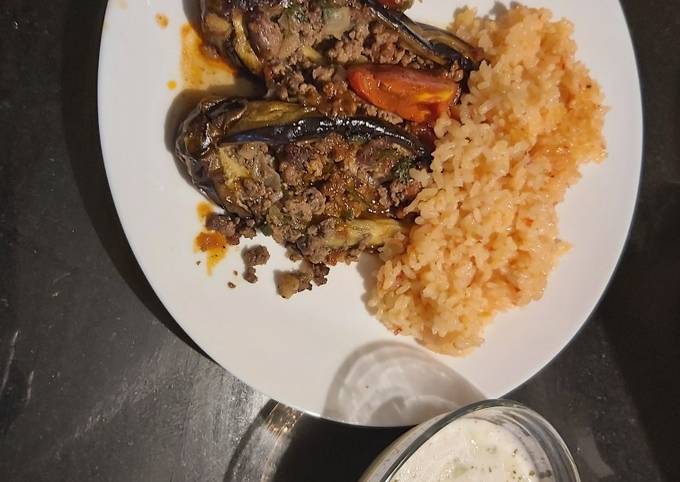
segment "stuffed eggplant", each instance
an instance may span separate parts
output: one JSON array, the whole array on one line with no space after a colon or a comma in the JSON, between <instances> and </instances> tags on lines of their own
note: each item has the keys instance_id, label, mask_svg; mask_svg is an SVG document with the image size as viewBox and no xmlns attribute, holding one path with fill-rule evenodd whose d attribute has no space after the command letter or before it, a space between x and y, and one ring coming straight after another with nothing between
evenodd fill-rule
<instances>
[{"instance_id":1,"label":"stuffed eggplant","mask_svg":"<svg viewBox=\"0 0 680 482\"><path fill-rule=\"evenodd\" d=\"M482 52L446 31L410 20L401 10L409 6L411 2L402 0L202 0L202 26L205 39L222 56L264 81L268 89L268 98L295 102L314 107L322 113L340 116L369 115L395 123L407 121L418 124L430 123L458 99L470 71L477 68L482 57Z\"/></svg>"},{"instance_id":2,"label":"stuffed eggplant","mask_svg":"<svg viewBox=\"0 0 680 482\"><path fill-rule=\"evenodd\" d=\"M312 107L278 101L210 98L201 102L181 125L176 142L176 153L196 187L226 212L208 218L208 227L223 233L230 243L237 244L242 236L253 237L257 228L289 248L294 256L315 265L333 265L340 261L353 261L362 251L375 249L408 228L410 221L403 211L421 189L421 185L411 177L412 169L425 169L430 159L430 154L417 138L398 127L373 118L350 117L334 118L321 114Z\"/></svg>"}]
</instances>

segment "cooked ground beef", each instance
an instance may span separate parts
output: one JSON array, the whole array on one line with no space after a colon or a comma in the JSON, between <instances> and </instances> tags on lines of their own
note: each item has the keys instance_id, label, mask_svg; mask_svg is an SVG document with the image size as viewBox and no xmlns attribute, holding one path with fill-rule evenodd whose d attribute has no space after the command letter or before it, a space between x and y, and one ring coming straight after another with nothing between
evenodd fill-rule
<instances>
[{"instance_id":1,"label":"cooked ground beef","mask_svg":"<svg viewBox=\"0 0 680 482\"><path fill-rule=\"evenodd\" d=\"M268 250L265 246L258 245L244 250L243 255L244 262L246 263L246 266L257 266L266 264L270 257Z\"/></svg>"},{"instance_id":2,"label":"cooked ground beef","mask_svg":"<svg viewBox=\"0 0 680 482\"><path fill-rule=\"evenodd\" d=\"M206 228L220 232L225 238L230 245L238 245L241 237L252 238L256 236L255 224L255 220L249 218L243 219L236 215L227 213L223 214L212 213L206 217Z\"/></svg>"},{"instance_id":3,"label":"cooked ground beef","mask_svg":"<svg viewBox=\"0 0 680 482\"><path fill-rule=\"evenodd\" d=\"M327 265L323 264L312 264L311 266L313 278L313 281L318 287L327 283L327 280L326 276L330 273L330 269Z\"/></svg>"},{"instance_id":4,"label":"cooked ground beef","mask_svg":"<svg viewBox=\"0 0 680 482\"><path fill-rule=\"evenodd\" d=\"M339 222L336 218L330 218L320 222L319 224L315 224L308 227L304 235L299 238L295 246L296 248L304 258L313 264L322 264L327 262L330 264L335 264L335 256L331 256L334 250L324 241L334 234Z\"/></svg>"},{"instance_id":5,"label":"cooked ground beef","mask_svg":"<svg viewBox=\"0 0 680 482\"><path fill-rule=\"evenodd\" d=\"M281 177L283 197L270 205L265 215L267 229L278 243L300 243L305 246L304 252L309 253L313 249L315 262L323 261L317 250L309 247L314 245L315 233L311 233L324 218L356 219L368 214L375 215L396 214L403 203L412 199L403 193L407 191L403 185L395 182L396 168L409 161L407 153L400 147L382 138L356 142L344 138L337 134L332 134L325 138L314 142L294 143L272 149ZM407 181L409 164L399 175Z\"/></svg>"},{"instance_id":6,"label":"cooked ground beef","mask_svg":"<svg viewBox=\"0 0 680 482\"><path fill-rule=\"evenodd\" d=\"M258 281L258 277L257 277L255 268L251 266L252 267L246 267L246 268L243 275L244 280L252 284L256 283Z\"/></svg>"},{"instance_id":7,"label":"cooked ground beef","mask_svg":"<svg viewBox=\"0 0 680 482\"><path fill-rule=\"evenodd\" d=\"M321 180L334 168L333 164L346 161L353 156L355 149L338 134L331 134L323 140L311 143L296 143L283 145L276 149L276 158L279 163L279 171L285 187L297 192L305 190L308 186Z\"/></svg>"},{"instance_id":8,"label":"cooked ground beef","mask_svg":"<svg viewBox=\"0 0 680 482\"><path fill-rule=\"evenodd\" d=\"M247 282L254 283L258 280L256 273L255 266L263 265L266 264L270 257L268 250L265 246L258 245L247 249L243 251L242 255L245 265L245 271L243 277Z\"/></svg>"}]
</instances>

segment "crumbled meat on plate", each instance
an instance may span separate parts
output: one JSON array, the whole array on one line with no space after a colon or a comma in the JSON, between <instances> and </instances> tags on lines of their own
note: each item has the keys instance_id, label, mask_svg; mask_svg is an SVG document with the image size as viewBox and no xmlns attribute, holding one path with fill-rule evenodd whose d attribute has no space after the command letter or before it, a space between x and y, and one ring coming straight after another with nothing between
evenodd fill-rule
<instances>
[{"instance_id":1,"label":"crumbled meat on plate","mask_svg":"<svg viewBox=\"0 0 680 482\"><path fill-rule=\"evenodd\" d=\"M244 279L250 283L255 283L258 279L256 275L255 266L263 265L266 264L270 257L268 250L265 246L258 245L244 250L242 255L245 263L245 270L243 276Z\"/></svg>"},{"instance_id":2,"label":"crumbled meat on plate","mask_svg":"<svg viewBox=\"0 0 680 482\"><path fill-rule=\"evenodd\" d=\"M258 245L251 248L246 249L243 254L243 257L245 261L247 266L255 266L262 265L266 264L270 257L268 250L265 246Z\"/></svg>"},{"instance_id":3,"label":"crumbled meat on plate","mask_svg":"<svg viewBox=\"0 0 680 482\"><path fill-rule=\"evenodd\" d=\"M312 270L313 280L316 285L319 286L323 285L327 283L327 279L326 276L330 273L330 269L327 265L323 264L312 264L311 266Z\"/></svg>"},{"instance_id":4,"label":"crumbled meat on plate","mask_svg":"<svg viewBox=\"0 0 680 482\"><path fill-rule=\"evenodd\" d=\"M257 277L255 268L251 266L250 267L246 267L246 268L243 275L244 280L252 284L256 283L258 281L258 277Z\"/></svg>"}]
</instances>

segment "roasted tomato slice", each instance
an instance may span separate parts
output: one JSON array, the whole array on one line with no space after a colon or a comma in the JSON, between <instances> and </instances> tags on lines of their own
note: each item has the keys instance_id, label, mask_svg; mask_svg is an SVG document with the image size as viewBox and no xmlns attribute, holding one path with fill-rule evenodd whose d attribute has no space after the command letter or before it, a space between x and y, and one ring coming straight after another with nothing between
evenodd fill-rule
<instances>
[{"instance_id":1,"label":"roasted tomato slice","mask_svg":"<svg viewBox=\"0 0 680 482\"><path fill-rule=\"evenodd\" d=\"M426 123L434 120L447 110L459 94L459 83L435 73L390 65L362 64L353 66L348 69L348 80L353 90L365 100L382 109L394 113L407 120L419 123Z\"/></svg>"}]
</instances>

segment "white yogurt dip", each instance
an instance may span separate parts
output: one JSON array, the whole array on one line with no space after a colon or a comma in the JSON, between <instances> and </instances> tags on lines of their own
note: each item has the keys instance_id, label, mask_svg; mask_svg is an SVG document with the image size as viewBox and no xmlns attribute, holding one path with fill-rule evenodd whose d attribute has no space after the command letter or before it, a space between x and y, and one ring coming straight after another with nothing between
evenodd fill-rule
<instances>
[{"instance_id":1,"label":"white yogurt dip","mask_svg":"<svg viewBox=\"0 0 680 482\"><path fill-rule=\"evenodd\" d=\"M538 477L536 469L525 447L515 435L505 428L482 419L464 417L449 424L434 435L410 457L390 480L390 482L469 482L516 482L537 481Z\"/></svg>"}]
</instances>

